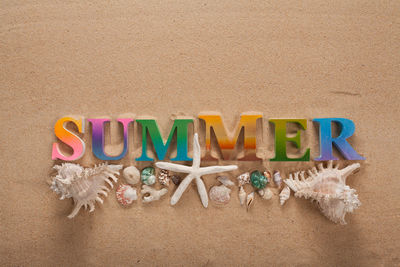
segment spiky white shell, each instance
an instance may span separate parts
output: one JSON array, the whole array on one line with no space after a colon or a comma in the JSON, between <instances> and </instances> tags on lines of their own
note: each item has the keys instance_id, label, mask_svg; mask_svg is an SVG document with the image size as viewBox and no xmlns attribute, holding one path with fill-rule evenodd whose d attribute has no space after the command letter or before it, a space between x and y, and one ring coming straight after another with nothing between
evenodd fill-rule
<instances>
[{"instance_id":1,"label":"spiky white shell","mask_svg":"<svg viewBox=\"0 0 400 267\"><path fill-rule=\"evenodd\" d=\"M282 190L279 195L280 199L280 205L285 205L283 204L287 201L286 200L290 198L290 188L287 186L285 186Z\"/></svg>"},{"instance_id":2,"label":"spiky white shell","mask_svg":"<svg viewBox=\"0 0 400 267\"><path fill-rule=\"evenodd\" d=\"M137 194L136 189L135 189L128 185L120 185L117 190L116 192L116 196L118 201L121 205L126 206L130 205L134 200L137 200Z\"/></svg>"},{"instance_id":3,"label":"spiky white shell","mask_svg":"<svg viewBox=\"0 0 400 267\"><path fill-rule=\"evenodd\" d=\"M128 166L130 167L126 167L123 171L123 175L127 183L133 185L137 184L140 180L140 171L134 166Z\"/></svg>"},{"instance_id":4,"label":"spiky white shell","mask_svg":"<svg viewBox=\"0 0 400 267\"><path fill-rule=\"evenodd\" d=\"M360 167L360 164L356 163L350 165L343 169L339 170L337 165L334 169L332 166L332 161L329 161L327 168L324 168L322 164L319 164L319 171L314 167L313 169L308 171L309 177L305 179L304 172L298 172L283 181L295 192L295 197L305 197L306 199L310 198L316 202L322 212L327 218L336 223L346 224L345 219L346 212L352 212L361 205L355 190L346 185L346 178L352 173Z\"/></svg>"},{"instance_id":5,"label":"spiky white shell","mask_svg":"<svg viewBox=\"0 0 400 267\"><path fill-rule=\"evenodd\" d=\"M61 165L56 165L52 167L58 171L57 175L53 179L51 185L52 190L61 195L60 199L73 198L75 206L68 218L72 218L75 217L83 205L86 209L89 205L90 209L89 212L94 211L95 207L94 205L96 201L102 203L104 202L100 197L101 194L106 196L109 189L106 185L106 183L113 187L112 181L114 182L118 181L115 175L118 175L122 165L111 165L103 164L96 166L93 168L83 168L78 164L68 163L64 163Z\"/></svg>"}]
</instances>

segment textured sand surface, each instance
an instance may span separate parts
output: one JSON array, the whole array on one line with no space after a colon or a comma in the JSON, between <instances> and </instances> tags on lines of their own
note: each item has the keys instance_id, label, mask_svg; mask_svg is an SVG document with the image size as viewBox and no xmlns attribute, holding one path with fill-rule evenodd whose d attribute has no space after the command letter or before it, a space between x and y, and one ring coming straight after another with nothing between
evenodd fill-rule
<instances>
[{"instance_id":1,"label":"textured sand surface","mask_svg":"<svg viewBox=\"0 0 400 267\"><path fill-rule=\"evenodd\" d=\"M148 265L216 266L227 265L290 266L400 266L400 223L399 134L400 36L400 1L225 1L5 1L1 2L0 31L0 112L1 118L0 139L0 195L0 266L117 266ZM308 118L308 128L303 137L303 146L311 148L312 159L318 156L318 131L310 120L317 117L344 117L352 119L356 125L356 134L349 141L366 159L360 171L348 179L350 185L358 191L362 206L353 214L346 217L348 226L331 224L308 200L291 198L282 209L276 196L272 201L262 201L258 196L253 208L247 213L239 204L236 187L232 194L232 200L224 209L211 204L207 210L202 207L195 185L190 186L176 206L169 206L170 191L162 201L146 205L138 202L128 209L121 208L112 193L92 214L82 211L72 221L66 217L72 209L72 200L61 201L50 191L46 182L52 172L51 147L55 140L53 125L61 116L73 114L93 117L106 115L115 118L124 113L155 116L165 137L168 133L173 113L195 117L202 111L221 111L228 128L233 128L241 112L258 111L264 114L263 133L264 144L258 148L269 158L274 156L273 132L267 118ZM314 162L294 163L265 162L239 163L242 170L267 166L273 169L281 169L283 175L313 166ZM119 162L128 166L141 148L136 138L127 157ZM86 166L96 163L89 146L81 163ZM107 139L109 151L120 149L119 140L115 136ZM208 188L217 183L215 177L210 175L204 179ZM113 124L110 133L118 133L118 128ZM91 141L88 128L84 140Z\"/></svg>"}]
</instances>

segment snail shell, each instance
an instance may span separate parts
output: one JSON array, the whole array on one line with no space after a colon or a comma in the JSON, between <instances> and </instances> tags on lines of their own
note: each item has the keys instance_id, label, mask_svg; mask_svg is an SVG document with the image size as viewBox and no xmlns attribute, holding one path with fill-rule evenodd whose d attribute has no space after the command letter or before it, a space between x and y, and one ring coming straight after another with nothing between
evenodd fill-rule
<instances>
[{"instance_id":1,"label":"snail shell","mask_svg":"<svg viewBox=\"0 0 400 267\"><path fill-rule=\"evenodd\" d=\"M285 186L282 190L279 196L280 198L280 204L283 205L290 196L290 188L287 186Z\"/></svg>"}]
</instances>

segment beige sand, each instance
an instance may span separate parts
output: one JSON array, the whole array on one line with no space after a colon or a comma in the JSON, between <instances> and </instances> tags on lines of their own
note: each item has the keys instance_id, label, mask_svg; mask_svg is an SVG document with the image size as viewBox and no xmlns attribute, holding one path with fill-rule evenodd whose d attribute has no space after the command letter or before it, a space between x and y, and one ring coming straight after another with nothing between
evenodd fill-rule
<instances>
[{"instance_id":1,"label":"beige sand","mask_svg":"<svg viewBox=\"0 0 400 267\"><path fill-rule=\"evenodd\" d=\"M198 266L244 265L398 266L400 261L400 217L399 140L399 68L400 58L399 1L285 1L149 1L1 1L0 75L2 127L0 131L1 252L0 266L63 266L193 265ZM56 119L69 114L80 114L87 117L108 115L114 117L126 112L157 117L164 136L169 131L171 114L195 116L202 111L221 111L228 127L233 127L240 113L246 111L261 111L266 118L286 118L345 117L353 119L358 129L350 142L367 160L362 163L362 170L349 179L350 185L356 189L363 204L353 215L347 216L348 226L331 224L308 200L291 198L283 208L279 207L277 198L270 202L258 199L249 213L239 206L235 189L233 199L226 208L202 207L194 184L183 196L177 206L171 208L166 197L162 202L146 205L137 202L131 209L123 209L117 203L113 194L91 214L82 211L73 221L66 218L72 207L70 200L59 201L46 183L51 171L51 146L54 141L53 127ZM317 131L310 121L303 145L310 146L313 158L318 155ZM273 169L284 168L284 176L290 171L307 168L314 163L263 163ZM264 149L269 157L273 156L273 138L270 125L264 121ZM89 151L81 163L87 166L96 162ZM262 167L262 163L241 163L241 169ZM204 178L208 188L216 183L214 176ZM133 162L131 155L120 162L126 165Z\"/></svg>"}]
</instances>

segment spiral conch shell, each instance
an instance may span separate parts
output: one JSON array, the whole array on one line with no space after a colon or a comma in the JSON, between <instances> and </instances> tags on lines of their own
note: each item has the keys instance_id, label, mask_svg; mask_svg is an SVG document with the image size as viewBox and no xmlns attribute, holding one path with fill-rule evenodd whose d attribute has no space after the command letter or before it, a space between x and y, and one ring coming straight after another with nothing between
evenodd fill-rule
<instances>
[{"instance_id":1,"label":"spiral conch shell","mask_svg":"<svg viewBox=\"0 0 400 267\"><path fill-rule=\"evenodd\" d=\"M282 190L279 195L280 199L280 205L284 205L284 204L290 197L290 188L287 186L285 186Z\"/></svg>"},{"instance_id":2,"label":"spiral conch shell","mask_svg":"<svg viewBox=\"0 0 400 267\"><path fill-rule=\"evenodd\" d=\"M246 198L247 195L242 185L241 187L240 185L239 196L240 205L244 205Z\"/></svg>"},{"instance_id":3,"label":"spiral conch shell","mask_svg":"<svg viewBox=\"0 0 400 267\"><path fill-rule=\"evenodd\" d=\"M53 179L51 185L52 190L61 195L60 199L73 198L75 206L72 212L68 217L69 218L75 217L83 205L86 209L88 205L90 208L89 212L94 211L95 207L94 205L96 201L102 203L104 201L100 198L100 194L106 196L109 189L106 185L107 182L111 188L113 187L112 181L117 182L117 178L114 176L119 174L119 170L122 169L122 165L111 165L103 164L96 166L93 168L83 168L78 164L68 163L64 163L61 165L56 165L52 168L57 169L58 173Z\"/></svg>"},{"instance_id":4,"label":"spiral conch shell","mask_svg":"<svg viewBox=\"0 0 400 267\"><path fill-rule=\"evenodd\" d=\"M337 165L334 169L332 166L332 161L329 161L327 168L324 168L322 162L319 166L319 172L315 167L311 170L308 171L309 177L307 178L304 177L304 172L298 172L294 174L294 179L291 174L289 178L283 181L295 192L295 197L301 197L310 198L317 203L321 211L327 218L336 223L345 224L345 216L347 212L352 212L361 205L355 190L350 188L345 182L347 177L360 167L359 163L352 164L343 169L339 170Z\"/></svg>"}]
</instances>

